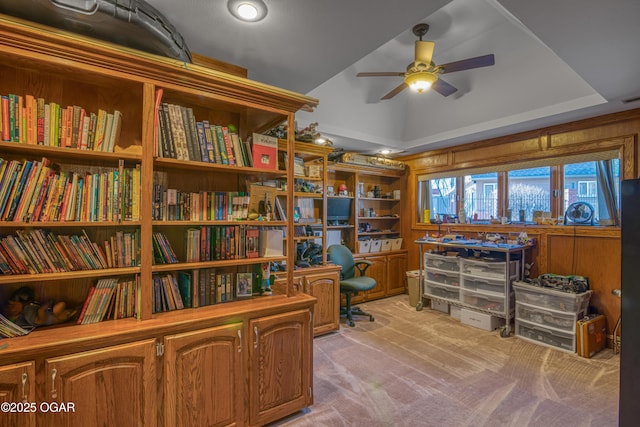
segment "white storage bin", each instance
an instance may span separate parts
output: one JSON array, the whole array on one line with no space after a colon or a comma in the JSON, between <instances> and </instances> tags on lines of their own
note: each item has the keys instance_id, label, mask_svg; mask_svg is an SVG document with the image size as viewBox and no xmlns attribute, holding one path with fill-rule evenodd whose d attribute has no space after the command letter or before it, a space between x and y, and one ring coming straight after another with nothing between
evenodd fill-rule
<instances>
[{"instance_id":1,"label":"white storage bin","mask_svg":"<svg viewBox=\"0 0 640 427\"><path fill-rule=\"evenodd\" d=\"M460 262L460 269L461 273L481 277L493 279L506 279L506 261L490 261L478 260L470 258L462 258ZM515 278L519 277L518 275L519 261L510 261L509 278Z\"/></svg>"},{"instance_id":2,"label":"white storage bin","mask_svg":"<svg viewBox=\"0 0 640 427\"><path fill-rule=\"evenodd\" d=\"M542 326L524 321L520 319L515 319L515 335L520 338L536 343L542 344L554 348L573 353L575 353L575 332L564 332L542 327Z\"/></svg>"},{"instance_id":3,"label":"white storage bin","mask_svg":"<svg viewBox=\"0 0 640 427\"><path fill-rule=\"evenodd\" d=\"M496 280L485 278L478 278L467 276L462 276L461 282L463 288L478 292L485 293L500 295L505 295L505 279L500 279Z\"/></svg>"},{"instance_id":4,"label":"white storage bin","mask_svg":"<svg viewBox=\"0 0 640 427\"><path fill-rule=\"evenodd\" d=\"M392 250L392 239L382 239L381 242L381 249L379 249L383 252L387 252Z\"/></svg>"},{"instance_id":5,"label":"white storage bin","mask_svg":"<svg viewBox=\"0 0 640 427\"><path fill-rule=\"evenodd\" d=\"M463 308L461 310L461 315L460 319L462 323L482 329L488 331L492 331L505 324L505 319L491 315L492 314L483 313Z\"/></svg>"},{"instance_id":6,"label":"white storage bin","mask_svg":"<svg viewBox=\"0 0 640 427\"><path fill-rule=\"evenodd\" d=\"M450 305L450 316L455 319L459 321L461 320L461 307L452 305Z\"/></svg>"},{"instance_id":7,"label":"white storage bin","mask_svg":"<svg viewBox=\"0 0 640 427\"><path fill-rule=\"evenodd\" d=\"M371 244L371 241L369 240L359 240L361 241L357 241L358 247L358 253L369 253Z\"/></svg>"},{"instance_id":8,"label":"white storage bin","mask_svg":"<svg viewBox=\"0 0 640 427\"><path fill-rule=\"evenodd\" d=\"M493 296L467 290L462 290L462 302L469 305L485 311L492 311L500 313L505 311L505 296Z\"/></svg>"},{"instance_id":9,"label":"white storage bin","mask_svg":"<svg viewBox=\"0 0 640 427\"><path fill-rule=\"evenodd\" d=\"M380 252L381 248L381 240L377 239L373 239L371 240L370 251L371 253Z\"/></svg>"},{"instance_id":10,"label":"white storage bin","mask_svg":"<svg viewBox=\"0 0 640 427\"><path fill-rule=\"evenodd\" d=\"M392 246L391 250L399 250L402 248L402 244L403 238L394 238L396 239L392 239Z\"/></svg>"},{"instance_id":11,"label":"white storage bin","mask_svg":"<svg viewBox=\"0 0 640 427\"><path fill-rule=\"evenodd\" d=\"M534 286L524 282L517 281L513 283L513 287L516 297L516 301L554 310L571 313L577 313L579 312L586 313L592 292L591 290L579 294L564 292L548 288Z\"/></svg>"},{"instance_id":12,"label":"white storage bin","mask_svg":"<svg viewBox=\"0 0 640 427\"><path fill-rule=\"evenodd\" d=\"M454 287L443 286L427 281L425 284L425 294L427 297L432 296L438 298L442 298L451 300L456 301L460 301L460 295L459 290Z\"/></svg>"},{"instance_id":13,"label":"white storage bin","mask_svg":"<svg viewBox=\"0 0 640 427\"><path fill-rule=\"evenodd\" d=\"M455 272L442 271L438 270L433 270L427 269L425 272L425 276L426 280L440 284L443 284L451 286L459 286L460 282L459 274Z\"/></svg>"},{"instance_id":14,"label":"white storage bin","mask_svg":"<svg viewBox=\"0 0 640 427\"><path fill-rule=\"evenodd\" d=\"M432 299L431 302L431 309L434 310L449 314L449 303L442 301Z\"/></svg>"},{"instance_id":15,"label":"white storage bin","mask_svg":"<svg viewBox=\"0 0 640 427\"><path fill-rule=\"evenodd\" d=\"M516 318L525 321L535 323L542 326L573 333L575 330L576 322L584 316L584 313L570 313L541 308L518 301L516 301Z\"/></svg>"},{"instance_id":16,"label":"white storage bin","mask_svg":"<svg viewBox=\"0 0 640 427\"><path fill-rule=\"evenodd\" d=\"M425 268L431 268L441 270L452 271L459 272L459 258L430 253L424 253L424 262Z\"/></svg>"}]
</instances>

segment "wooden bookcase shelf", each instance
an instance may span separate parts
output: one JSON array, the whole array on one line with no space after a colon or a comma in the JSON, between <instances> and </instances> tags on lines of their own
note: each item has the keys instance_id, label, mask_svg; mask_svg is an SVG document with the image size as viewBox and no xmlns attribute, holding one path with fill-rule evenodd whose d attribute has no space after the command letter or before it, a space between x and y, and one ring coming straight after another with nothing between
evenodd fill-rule
<instances>
[{"instance_id":1,"label":"wooden bookcase shelf","mask_svg":"<svg viewBox=\"0 0 640 427\"><path fill-rule=\"evenodd\" d=\"M57 146L58 137L52 145L30 144L21 134L13 141L0 141L0 157L5 162L41 161L44 157L65 173L97 174L124 168L136 169L139 176L123 206L135 213L130 220L76 221L0 221L0 236L4 237L20 231L42 229L65 235L84 233L99 246L117 231L139 235L139 266L36 274L0 274L0 301L5 301L22 285L32 286L39 301L65 301L70 307L81 306L92 286L101 278L135 277L139 285L136 317L79 325L74 322L39 328L27 335L1 340L8 345L0 350L0 391L9 401L50 401L53 391L59 401L76 401L76 413L65 419L36 414L21 425L92 425L121 413L149 425L175 425L175 414L188 410L174 403L167 390L186 396L225 396L231 408L227 421L240 425L263 425L302 409L312 402L312 307L316 300L294 286L294 272L290 268L272 296L254 297L195 308L154 313L154 276L213 269L236 274L272 261L294 266L294 239L285 239L284 255L186 262L185 231L200 227L253 227L282 229L285 236L293 236L293 206L286 205L286 221L153 221L154 187L159 178L180 192L248 192L252 183L277 179L289 183L285 196L293 200L294 139L284 140L280 149L290 154L286 168L279 170L225 165L158 157L156 94L162 92L162 101L192 109L195 119L236 128L242 140L284 122L293 129L295 111L317 105L313 98L248 80L243 77L121 47L0 15L0 94L30 95L64 107L78 105L88 112L119 111L123 116L119 138L113 153ZM164 233L178 256L179 263L155 264L152 235ZM187 368L200 379L193 381L171 374ZM287 354L273 354L274 345L286 344ZM214 420L195 417L189 420L203 425ZM115 378L127 378L127 387L110 388L124 382ZM19 393L24 380L29 396ZM107 204L113 199L104 195L100 200ZM204 361L192 367L191 360ZM8 425L19 424L11 417Z\"/></svg>"}]
</instances>

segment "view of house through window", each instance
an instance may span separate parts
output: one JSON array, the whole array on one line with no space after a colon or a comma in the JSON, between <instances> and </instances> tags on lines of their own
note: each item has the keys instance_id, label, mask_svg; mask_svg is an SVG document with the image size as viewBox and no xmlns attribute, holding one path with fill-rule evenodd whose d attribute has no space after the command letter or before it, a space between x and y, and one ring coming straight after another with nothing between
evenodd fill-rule
<instances>
[{"instance_id":1,"label":"view of house through window","mask_svg":"<svg viewBox=\"0 0 640 427\"><path fill-rule=\"evenodd\" d=\"M521 221L522 216L525 222L529 222L533 221L533 211L551 212L550 202L551 200L550 187L551 168L548 166L508 171L508 206L507 215L510 221L517 222Z\"/></svg>"},{"instance_id":2,"label":"view of house through window","mask_svg":"<svg viewBox=\"0 0 640 427\"><path fill-rule=\"evenodd\" d=\"M464 176L464 209L466 217L476 220L487 220L498 216L498 175L495 171L494 173L477 174Z\"/></svg>"},{"instance_id":3,"label":"view of house through window","mask_svg":"<svg viewBox=\"0 0 640 427\"><path fill-rule=\"evenodd\" d=\"M592 206L594 211L594 221L603 224L613 224L617 223L619 200L620 172L620 164L619 159L609 159L568 164L564 165L564 179L563 206L565 211L574 202L585 202Z\"/></svg>"}]
</instances>

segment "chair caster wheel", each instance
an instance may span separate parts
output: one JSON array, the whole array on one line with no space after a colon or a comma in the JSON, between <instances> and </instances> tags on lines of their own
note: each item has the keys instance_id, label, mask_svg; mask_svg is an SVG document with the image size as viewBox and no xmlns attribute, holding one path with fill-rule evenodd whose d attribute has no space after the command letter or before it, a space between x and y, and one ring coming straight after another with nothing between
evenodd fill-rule
<instances>
[{"instance_id":1,"label":"chair caster wheel","mask_svg":"<svg viewBox=\"0 0 640 427\"><path fill-rule=\"evenodd\" d=\"M370 322L373 322L375 320L373 316L370 316Z\"/></svg>"},{"instance_id":2,"label":"chair caster wheel","mask_svg":"<svg viewBox=\"0 0 640 427\"><path fill-rule=\"evenodd\" d=\"M500 332L500 336L503 338L506 338L510 336L510 331L505 327L503 327Z\"/></svg>"}]
</instances>

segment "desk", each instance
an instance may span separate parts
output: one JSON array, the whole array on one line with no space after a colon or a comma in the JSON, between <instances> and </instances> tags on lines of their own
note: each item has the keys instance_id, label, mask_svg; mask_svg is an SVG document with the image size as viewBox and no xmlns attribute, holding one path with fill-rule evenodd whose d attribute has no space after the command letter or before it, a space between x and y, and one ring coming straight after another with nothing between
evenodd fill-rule
<instances>
[{"instance_id":1,"label":"desk","mask_svg":"<svg viewBox=\"0 0 640 427\"><path fill-rule=\"evenodd\" d=\"M511 321L514 317L515 308L513 302L512 281L524 277L525 252L532 246L526 245L498 244L473 240L455 240L443 242L432 239L419 239L414 242L419 245L421 265L419 279L420 295L454 305L482 312L505 319L505 325L501 330L501 337L508 337L511 332ZM467 257L449 257L426 252L424 245L434 245L441 249L465 249ZM504 254L505 260L496 262L472 256L476 254L486 253L491 259L491 254ZM415 309L422 310L421 301ZM518 260L514 260L515 255L519 255Z\"/></svg>"}]
</instances>

